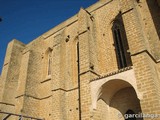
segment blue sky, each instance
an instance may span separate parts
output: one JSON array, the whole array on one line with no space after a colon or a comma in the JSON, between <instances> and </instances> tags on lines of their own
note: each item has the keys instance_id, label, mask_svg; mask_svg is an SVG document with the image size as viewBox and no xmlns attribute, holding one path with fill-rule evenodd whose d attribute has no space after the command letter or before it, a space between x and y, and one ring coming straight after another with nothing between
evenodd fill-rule
<instances>
[{"instance_id":1,"label":"blue sky","mask_svg":"<svg viewBox=\"0 0 160 120\"><path fill-rule=\"evenodd\" d=\"M4 60L5 52L6 52L7 44L14 38L26 44L45 32L69 18L76 14L80 9L80 7L86 8L91 5L97 2L99 0L0 0L0 17L2 18L2 22L0 22L0 74L1 72Z\"/></svg>"}]
</instances>

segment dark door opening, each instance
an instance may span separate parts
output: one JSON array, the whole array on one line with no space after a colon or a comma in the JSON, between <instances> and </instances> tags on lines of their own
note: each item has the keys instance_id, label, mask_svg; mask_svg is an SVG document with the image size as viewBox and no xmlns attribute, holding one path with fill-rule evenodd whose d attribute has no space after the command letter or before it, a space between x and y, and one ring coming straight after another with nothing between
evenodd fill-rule
<instances>
[{"instance_id":1,"label":"dark door opening","mask_svg":"<svg viewBox=\"0 0 160 120\"><path fill-rule=\"evenodd\" d=\"M130 110L128 110L125 114L125 120L136 120L135 114L134 111Z\"/></svg>"}]
</instances>

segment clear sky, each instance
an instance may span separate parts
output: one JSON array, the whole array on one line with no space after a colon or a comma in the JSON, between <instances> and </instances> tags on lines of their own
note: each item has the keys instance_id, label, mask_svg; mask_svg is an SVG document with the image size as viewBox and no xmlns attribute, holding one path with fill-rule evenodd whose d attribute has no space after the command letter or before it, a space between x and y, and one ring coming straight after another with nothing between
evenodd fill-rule
<instances>
[{"instance_id":1,"label":"clear sky","mask_svg":"<svg viewBox=\"0 0 160 120\"><path fill-rule=\"evenodd\" d=\"M39 36L45 32L46 32L52 28L57 25L76 14L77 14L81 7L86 8L91 5L97 2L99 0L0 0L0 18L1 16L2 20L0 23L0 74L1 72L4 60L5 52L6 52L7 44L14 38L26 44L28 43Z\"/></svg>"}]
</instances>

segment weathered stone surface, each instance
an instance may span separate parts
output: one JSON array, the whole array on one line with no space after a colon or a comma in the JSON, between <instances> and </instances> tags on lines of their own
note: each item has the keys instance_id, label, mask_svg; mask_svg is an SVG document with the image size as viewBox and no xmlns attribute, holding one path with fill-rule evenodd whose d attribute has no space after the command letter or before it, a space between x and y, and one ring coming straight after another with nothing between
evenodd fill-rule
<instances>
[{"instance_id":1,"label":"weathered stone surface","mask_svg":"<svg viewBox=\"0 0 160 120\"><path fill-rule=\"evenodd\" d=\"M158 5L159 0L100 0L100 1L86 9L81 8L78 14L69 19L35 39L30 43L26 45L16 40L11 41L8 46L2 72L0 76L0 110L2 111L25 115L40 118L45 118L45 120L115 120L124 119L123 116L129 109L136 113L141 112L147 114L160 114L160 40L160 8ZM125 52L124 55L127 60L127 67L119 68L119 61L117 58L115 38L113 36L113 26L116 21L122 22L124 26L120 26L120 29L124 28L122 36L122 44ZM118 118L118 115L122 115L122 118ZM11 118L8 120L13 120L18 118ZM123 33L127 34L124 39ZM0 119L5 116L1 115Z\"/></svg>"}]
</instances>

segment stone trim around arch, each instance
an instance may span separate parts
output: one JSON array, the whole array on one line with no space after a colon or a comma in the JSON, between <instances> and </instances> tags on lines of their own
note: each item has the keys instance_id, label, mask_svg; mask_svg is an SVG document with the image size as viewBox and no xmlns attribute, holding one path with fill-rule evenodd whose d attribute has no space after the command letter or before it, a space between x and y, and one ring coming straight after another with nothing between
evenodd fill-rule
<instances>
[{"instance_id":1,"label":"stone trim around arch","mask_svg":"<svg viewBox=\"0 0 160 120\"><path fill-rule=\"evenodd\" d=\"M116 74L115 75L103 78L98 79L100 80L92 81L90 82L91 90L91 96L92 102L91 109L94 110L95 110L97 106L96 103L97 105L97 100L98 100L102 93L101 94L102 87L104 84L110 81L116 80L120 80L125 82L129 84L130 84L131 87L133 87L136 93L139 100L143 99L143 93L138 91L137 86L136 79L134 71L134 69L132 69Z\"/></svg>"}]
</instances>

